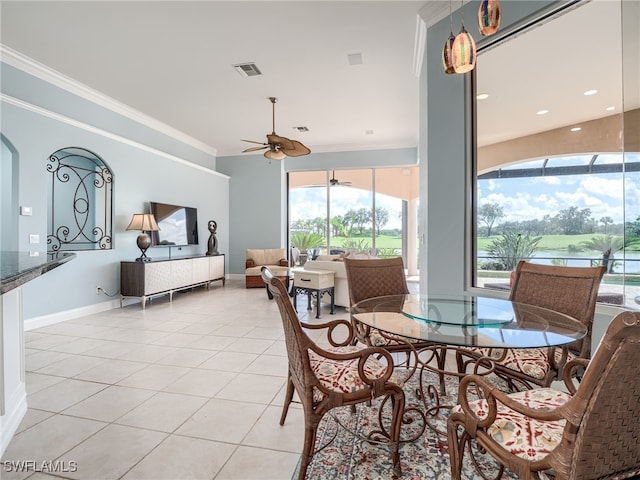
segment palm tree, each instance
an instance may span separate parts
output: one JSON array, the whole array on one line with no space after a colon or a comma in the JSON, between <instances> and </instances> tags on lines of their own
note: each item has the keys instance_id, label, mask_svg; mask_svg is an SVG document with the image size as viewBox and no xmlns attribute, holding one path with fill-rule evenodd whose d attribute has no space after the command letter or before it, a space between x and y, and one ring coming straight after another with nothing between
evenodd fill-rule
<instances>
[{"instance_id":1,"label":"palm tree","mask_svg":"<svg viewBox=\"0 0 640 480\"><path fill-rule=\"evenodd\" d=\"M513 232L508 232L495 239L488 247L488 253L490 257L494 259L503 266L504 270L514 270L520 260L526 260L531 258L536 250L539 242L542 236L533 237Z\"/></svg>"},{"instance_id":2,"label":"palm tree","mask_svg":"<svg viewBox=\"0 0 640 480\"><path fill-rule=\"evenodd\" d=\"M604 227L604 234L606 235L607 233L608 225L613 224L613 220L612 217L608 216L605 216L600 219L600 221Z\"/></svg>"},{"instance_id":3,"label":"palm tree","mask_svg":"<svg viewBox=\"0 0 640 480\"><path fill-rule=\"evenodd\" d=\"M614 253L624 248L624 242L623 237L611 235L600 235L591 238L590 240L581 242L581 244L590 249L598 251L602 253L602 265L606 267L607 273L613 273L614 263Z\"/></svg>"}]
</instances>

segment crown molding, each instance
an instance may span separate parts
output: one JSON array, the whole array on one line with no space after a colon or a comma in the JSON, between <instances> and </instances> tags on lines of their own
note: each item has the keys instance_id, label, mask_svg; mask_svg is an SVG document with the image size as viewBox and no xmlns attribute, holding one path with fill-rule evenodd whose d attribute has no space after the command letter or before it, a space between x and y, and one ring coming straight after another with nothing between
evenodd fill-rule
<instances>
[{"instance_id":1,"label":"crown molding","mask_svg":"<svg viewBox=\"0 0 640 480\"><path fill-rule=\"evenodd\" d=\"M201 165L192 162L155 148L99 128L32 104L8 95L0 93L0 103L5 103L69 125L110 139L168 159L188 167L197 169L210 174L228 179L231 177Z\"/></svg>"},{"instance_id":2,"label":"crown molding","mask_svg":"<svg viewBox=\"0 0 640 480\"><path fill-rule=\"evenodd\" d=\"M307 145L312 151L311 155L319 153L336 153L356 151L398 150L396 149L417 148L417 141L415 142L407 142L372 144L365 145L361 144L338 144L315 146L317 145ZM218 156L218 158L230 157L247 156L263 155L262 151L257 151L249 153L239 154L236 152L221 152Z\"/></svg>"},{"instance_id":3,"label":"crown molding","mask_svg":"<svg viewBox=\"0 0 640 480\"><path fill-rule=\"evenodd\" d=\"M426 44L427 27L423 18L418 14L416 17L416 30L414 48L414 53L412 65L412 71L415 76L419 78L421 74L422 66Z\"/></svg>"},{"instance_id":4,"label":"crown molding","mask_svg":"<svg viewBox=\"0 0 640 480\"><path fill-rule=\"evenodd\" d=\"M131 107L58 72L45 65L38 62L0 43L0 61L53 85L129 119L210 155L217 156L217 149Z\"/></svg>"},{"instance_id":5,"label":"crown molding","mask_svg":"<svg viewBox=\"0 0 640 480\"><path fill-rule=\"evenodd\" d=\"M450 0L437 0L427 2L418 12L418 16L422 18L427 28L432 26L448 16L450 11Z\"/></svg>"}]
</instances>

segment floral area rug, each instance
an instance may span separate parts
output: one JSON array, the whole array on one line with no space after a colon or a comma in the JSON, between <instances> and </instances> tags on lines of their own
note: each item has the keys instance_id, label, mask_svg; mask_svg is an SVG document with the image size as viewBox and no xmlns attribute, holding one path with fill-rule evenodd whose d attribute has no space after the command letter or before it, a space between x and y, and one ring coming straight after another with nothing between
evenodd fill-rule
<instances>
[{"instance_id":1,"label":"floral area rug","mask_svg":"<svg viewBox=\"0 0 640 480\"><path fill-rule=\"evenodd\" d=\"M359 405L354 413L349 406L333 409L333 415L326 415L319 427L317 439L317 446L328 445L315 454L308 469L306 479L311 480L339 479L344 480L374 480L383 479L422 480L429 479L446 480L451 478L449 457L446 434L446 415L442 418L434 420L432 426L444 433L439 434L429 427L414 442L403 442L400 449L401 468L402 476L394 475L388 446L381 444L374 444L367 441L365 437L370 430L378 428L378 410L381 403L380 398L371 407ZM445 381L446 385L446 395L440 398L442 404L455 404L455 393L457 393L457 378L448 376ZM495 476L498 471L496 462L486 454L475 457L479 462L479 468L489 476ZM414 392L418 383L415 379L410 383L406 383L405 388L407 405L425 408ZM482 480L482 476L478 473L465 452L462 478L466 480ZM402 437L406 439L414 437L421 429L421 420L403 424ZM439 385L436 377L430 379L423 376L423 382ZM518 477L507 472L503 475L503 479L517 479ZM384 414L389 411L390 407L386 405L383 409ZM298 469L291 479L297 480Z\"/></svg>"}]
</instances>

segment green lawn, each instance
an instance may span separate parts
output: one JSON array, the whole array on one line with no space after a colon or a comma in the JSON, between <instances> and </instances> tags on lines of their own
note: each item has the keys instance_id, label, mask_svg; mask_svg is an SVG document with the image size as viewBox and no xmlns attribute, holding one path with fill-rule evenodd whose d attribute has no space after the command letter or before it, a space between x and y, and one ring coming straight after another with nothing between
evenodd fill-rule
<instances>
[{"instance_id":1,"label":"green lawn","mask_svg":"<svg viewBox=\"0 0 640 480\"><path fill-rule=\"evenodd\" d=\"M582 234L578 235L549 235L543 236L538 245L538 250L567 250L569 245L574 245L580 247L582 241L587 241L600 234ZM376 248L402 248L402 237L395 235L381 235L376 238ZM340 237L332 237L332 244L342 246L345 241L357 241L361 240L371 247L373 243L369 235L356 236L348 238ZM477 241L479 250L486 250L491 242L495 239L501 238L497 235L489 237L479 237Z\"/></svg>"},{"instance_id":2,"label":"green lawn","mask_svg":"<svg viewBox=\"0 0 640 480\"><path fill-rule=\"evenodd\" d=\"M538 250L559 250L568 249L568 245L574 245L580 247L582 241L588 241L595 236L600 234L581 234L579 235L546 235L542 237L538 245ZM501 236L493 236L489 237L479 237L477 241L479 250L486 250L493 240L498 238Z\"/></svg>"},{"instance_id":3,"label":"green lawn","mask_svg":"<svg viewBox=\"0 0 640 480\"><path fill-rule=\"evenodd\" d=\"M395 235L381 235L376 238L376 248L402 248L402 237ZM357 242L361 240L367 244L371 249L372 245L372 240L370 235L356 236L349 237L349 239L342 237L332 237L331 240L332 245L343 245L345 241Z\"/></svg>"}]
</instances>

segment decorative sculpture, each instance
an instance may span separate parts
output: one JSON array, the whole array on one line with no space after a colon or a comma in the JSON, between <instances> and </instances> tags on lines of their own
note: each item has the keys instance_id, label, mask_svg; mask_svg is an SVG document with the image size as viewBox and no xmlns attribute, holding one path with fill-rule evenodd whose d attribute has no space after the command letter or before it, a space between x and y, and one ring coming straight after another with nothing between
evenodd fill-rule
<instances>
[{"instance_id":1,"label":"decorative sculpture","mask_svg":"<svg viewBox=\"0 0 640 480\"><path fill-rule=\"evenodd\" d=\"M208 241L208 249L205 255L209 256L220 255L217 249L218 243L216 235L217 223L213 220L208 221L208 230L210 231L210 235Z\"/></svg>"}]
</instances>

